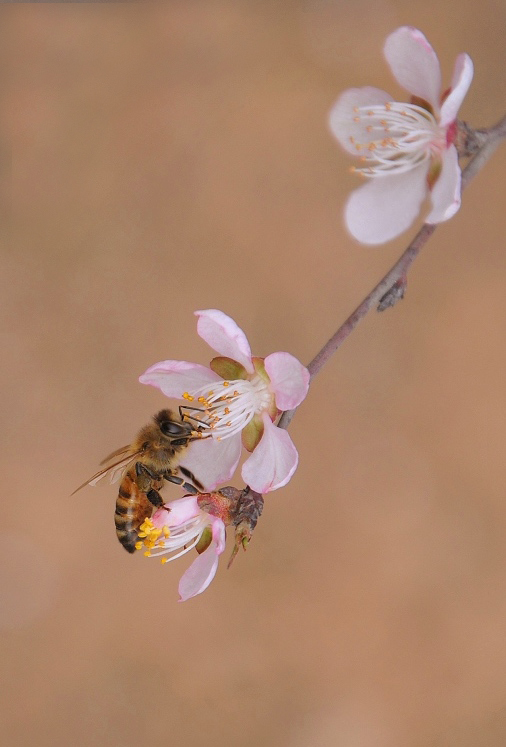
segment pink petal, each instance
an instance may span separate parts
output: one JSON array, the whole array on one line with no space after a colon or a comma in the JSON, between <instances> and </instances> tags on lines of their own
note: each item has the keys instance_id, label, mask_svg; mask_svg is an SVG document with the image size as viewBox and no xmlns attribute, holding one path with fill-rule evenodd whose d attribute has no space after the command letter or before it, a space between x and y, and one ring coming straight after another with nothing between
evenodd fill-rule
<instances>
[{"instance_id":1,"label":"pink petal","mask_svg":"<svg viewBox=\"0 0 506 747\"><path fill-rule=\"evenodd\" d=\"M298 406L307 395L310 377L309 372L294 356L285 352L277 352L266 357L264 361L264 367L270 379L270 386L275 395L276 405L281 410L288 410Z\"/></svg>"},{"instance_id":2,"label":"pink petal","mask_svg":"<svg viewBox=\"0 0 506 747\"><path fill-rule=\"evenodd\" d=\"M452 123L456 118L460 107L466 95L473 78L473 74L474 70L472 60L467 54L463 53L458 56L455 63L454 71L451 86L451 91L441 106L440 121L440 126L446 126Z\"/></svg>"},{"instance_id":3,"label":"pink petal","mask_svg":"<svg viewBox=\"0 0 506 747\"><path fill-rule=\"evenodd\" d=\"M201 593L207 588L215 576L218 565L219 558L217 551L216 543L212 542L208 549L197 557L183 575L180 580L179 587L180 601L184 601Z\"/></svg>"},{"instance_id":4,"label":"pink petal","mask_svg":"<svg viewBox=\"0 0 506 747\"><path fill-rule=\"evenodd\" d=\"M225 549L226 535L226 531L224 522L220 519L216 517L211 517L212 537L213 541L216 545L216 551L218 555L222 554Z\"/></svg>"},{"instance_id":5,"label":"pink petal","mask_svg":"<svg viewBox=\"0 0 506 747\"><path fill-rule=\"evenodd\" d=\"M287 431L279 428L272 423L268 414L264 413L262 417L264 422L264 433L258 445L242 467L242 476L245 482L254 490L260 493L266 493L277 489L283 486L288 482L295 471L298 463L298 453Z\"/></svg>"},{"instance_id":6,"label":"pink petal","mask_svg":"<svg viewBox=\"0 0 506 747\"><path fill-rule=\"evenodd\" d=\"M461 202L461 171L458 161L458 154L456 148L452 145L445 151L442 161L442 170L431 192L432 208L431 213L426 217L426 222L433 224L445 221L453 216L459 209Z\"/></svg>"},{"instance_id":7,"label":"pink petal","mask_svg":"<svg viewBox=\"0 0 506 747\"><path fill-rule=\"evenodd\" d=\"M171 510L159 509L153 515L152 520L154 525L159 528L164 526L175 527L185 523L199 515L201 511L198 505L196 496L187 496L164 504Z\"/></svg>"},{"instance_id":8,"label":"pink petal","mask_svg":"<svg viewBox=\"0 0 506 747\"><path fill-rule=\"evenodd\" d=\"M240 433L218 441L213 438L205 438L194 441L190 444L181 461L182 465L191 471L207 490L212 490L218 485L228 481L235 471L240 458L242 446Z\"/></svg>"},{"instance_id":9,"label":"pink petal","mask_svg":"<svg viewBox=\"0 0 506 747\"><path fill-rule=\"evenodd\" d=\"M391 240L407 229L417 216L427 191L426 180L429 162L403 173L373 178L351 194L345 208L345 221L348 229L353 237L365 244L378 244Z\"/></svg>"},{"instance_id":10,"label":"pink petal","mask_svg":"<svg viewBox=\"0 0 506 747\"><path fill-rule=\"evenodd\" d=\"M144 374L139 377L139 381L144 384L148 384L158 388L168 397L182 398L184 392L197 389L208 384L212 384L222 379L208 367L198 364L181 361L167 360L155 364L146 370Z\"/></svg>"},{"instance_id":11,"label":"pink petal","mask_svg":"<svg viewBox=\"0 0 506 747\"><path fill-rule=\"evenodd\" d=\"M329 117L329 127L343 148L354 155L361 155L357 146L368 144L378 136L367 131L367 121L355 121L357 114L356 108L363 106L367 107L377 104L385 104L392 101L392 97L387 93L379 89L371 87L349 88L341 94L331 111Z\"/></svg>"},{"instance_id":12,"label":"pink petal","mask_svg":"<svg viewBox=\"0 0 506 747\"><path fill-rule=\"evenodd\" d=\"M393 74L400 85L411 94L427 101L433 107L435 112L439 112L439 98L441 87L441 76L438 58L424 35L418 30L412 27L405 26L398 29L387 37L384 47L384 53Z\"/></svg>"},{"instance_id":13,"label":"pink petal","mask_svg":"<svg viewBox=\"0 0 506 747\"><path fill-rule=\"evenodd\" d=\"M244 333L232 319L220 310L211 309L203 311L196 311L195 315L199 317L197 327L198 334L217 352L242 364L249 373L253 373L253 368L249 343Z\"/></svg>"}]
</instances>

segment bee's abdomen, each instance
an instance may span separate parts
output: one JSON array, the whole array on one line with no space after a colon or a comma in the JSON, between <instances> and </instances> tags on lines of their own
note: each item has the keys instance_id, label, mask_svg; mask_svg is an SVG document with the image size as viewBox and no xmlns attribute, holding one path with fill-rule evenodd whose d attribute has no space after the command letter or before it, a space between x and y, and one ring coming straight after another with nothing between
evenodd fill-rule
<instances>
[{"instance_id":1,"label":"bee's abdomen","mask_svg":"<svg viewBox=\"0 0 506 747\"><path fill-rule=\"evenodd\" d=\"M116 502L115 519L116 533L120 542L129 553L134 553L136 549L135 545L138 540L138 530L140 526L146 518L150 517L153 511L153 507L146 497L138 488L129 471L122 480Z\"/></svg>"}]
</instances>

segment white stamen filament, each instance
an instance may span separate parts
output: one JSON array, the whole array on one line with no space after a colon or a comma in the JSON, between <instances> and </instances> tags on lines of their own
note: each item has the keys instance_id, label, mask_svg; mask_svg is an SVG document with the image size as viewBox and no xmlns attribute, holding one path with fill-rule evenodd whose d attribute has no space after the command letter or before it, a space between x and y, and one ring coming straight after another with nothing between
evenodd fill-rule
<instances>
[{"instance_id":1,"label":"white stamen filament","mask_svg":"<svg viewBox=\"0 0 506 747\"><path fill-rule=\"evenodd\" d=\"M355 107L355 122L363 125L367 133L371 133L371 139L363 143L358 142L355 138L350 138L365 164L363 168L353 169L367 177L385 176L393 173L400 174L417 167L444 149L446 138L445 130L438 125L433 115L424 108L414 104L403 104L394 102L381 105ZM375 133L382 133L377 138Z\"/></svg>"},{"instance_id":2,"label":"white stamen filament","mask_svg":"<svg viewBox=\"0 0 506 747\"><path fill-rule=\"evenodd\" d=\"M267 382L259 376L255 376L248 380L236 380L217 382L211 390L208 384L191 393L193 399L201 404L203 412L198 410L197 405L194 410L200 424L211 431L214 438L223 439L231 436L241 431L249 423L256 413L260 412L269 406L272 398ZM191 406L185 409L192 409Z\"/></svg>"},{"instance_id":3,"label":"white stamen filament","mask_svg":"<svg viewBox=\"0 0 506 747\"><path fill-rule=\"evenodd\" d=\"M203 513L178 527L170 528L170 536L167 538L160 538L163 542L163 546L158 544L151 550L150 557L155 557L169 553L177 553L166 559L169 562L175 560L193 549L198 543L204 530L209 524L208 517ZM179 548L183 548L178 552Z\"/></svg>"}]
</instances>

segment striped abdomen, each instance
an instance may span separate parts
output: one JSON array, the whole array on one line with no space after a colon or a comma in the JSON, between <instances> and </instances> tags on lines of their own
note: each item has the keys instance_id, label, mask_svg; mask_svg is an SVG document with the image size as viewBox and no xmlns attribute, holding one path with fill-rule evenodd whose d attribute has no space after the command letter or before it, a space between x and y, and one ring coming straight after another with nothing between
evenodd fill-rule
<instances>
[{"instance_id":1,"label":"striped abdomen","mask_svg":"<svg viewBox=\"0 0 506 747\"><path fill-rule=\"evenodd\" d=\"M127 551L131 553L135 552L135 545L138 540L138 529L145 519L151 517L154 507L144 493L140 491L135 479L136 474L134 465L122 478L116 503L115 518L116 533L120 542Z\"/></svg>"}]
</instances>

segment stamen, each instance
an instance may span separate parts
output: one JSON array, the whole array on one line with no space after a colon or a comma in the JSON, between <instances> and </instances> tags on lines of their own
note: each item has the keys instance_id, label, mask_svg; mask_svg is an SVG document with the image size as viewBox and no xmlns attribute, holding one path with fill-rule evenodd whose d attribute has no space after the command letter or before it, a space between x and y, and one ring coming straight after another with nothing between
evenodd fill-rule
<instances>
[{"instance_id":1,"label":"stamen","mask_svg":"<svg viewBox=\"0 0 506 747\"><path fill-rule=\"evenodd\" d=\"M266 381L257 374L250 379L230 381L226 380L221 382L221 387L216 393L212 391L206 391L204 386L190 394L205 407L204 411L199 410L199 422L202 428L212 432L213 437L218 440L238 433L249 423L256 413L260 413L271 404L273 396ZM223 394L223 388L227 389L227 393ZM191 412L192 408L186 408Z\"/></svg>"},{"instance_id":2,"label":"stamen","mask_svg":"<svg viewBox=\"0 0 506 747\"><path fill-rule=\"evenodd\" d=\"M415 104L400 104L393 101L368 107L353 107L353 121L362 124L364 133L371 133L371 139L367 142L358 143L351 135L350 140L358 152L365 151L361 158L365 166L354 171L370 177L406 172L433 158L439 158L446 145L444 128L440 128L431 112L424 108ZM373 133L378 133L382 137L376 138Z\"/></svg>"}]
</instances>

